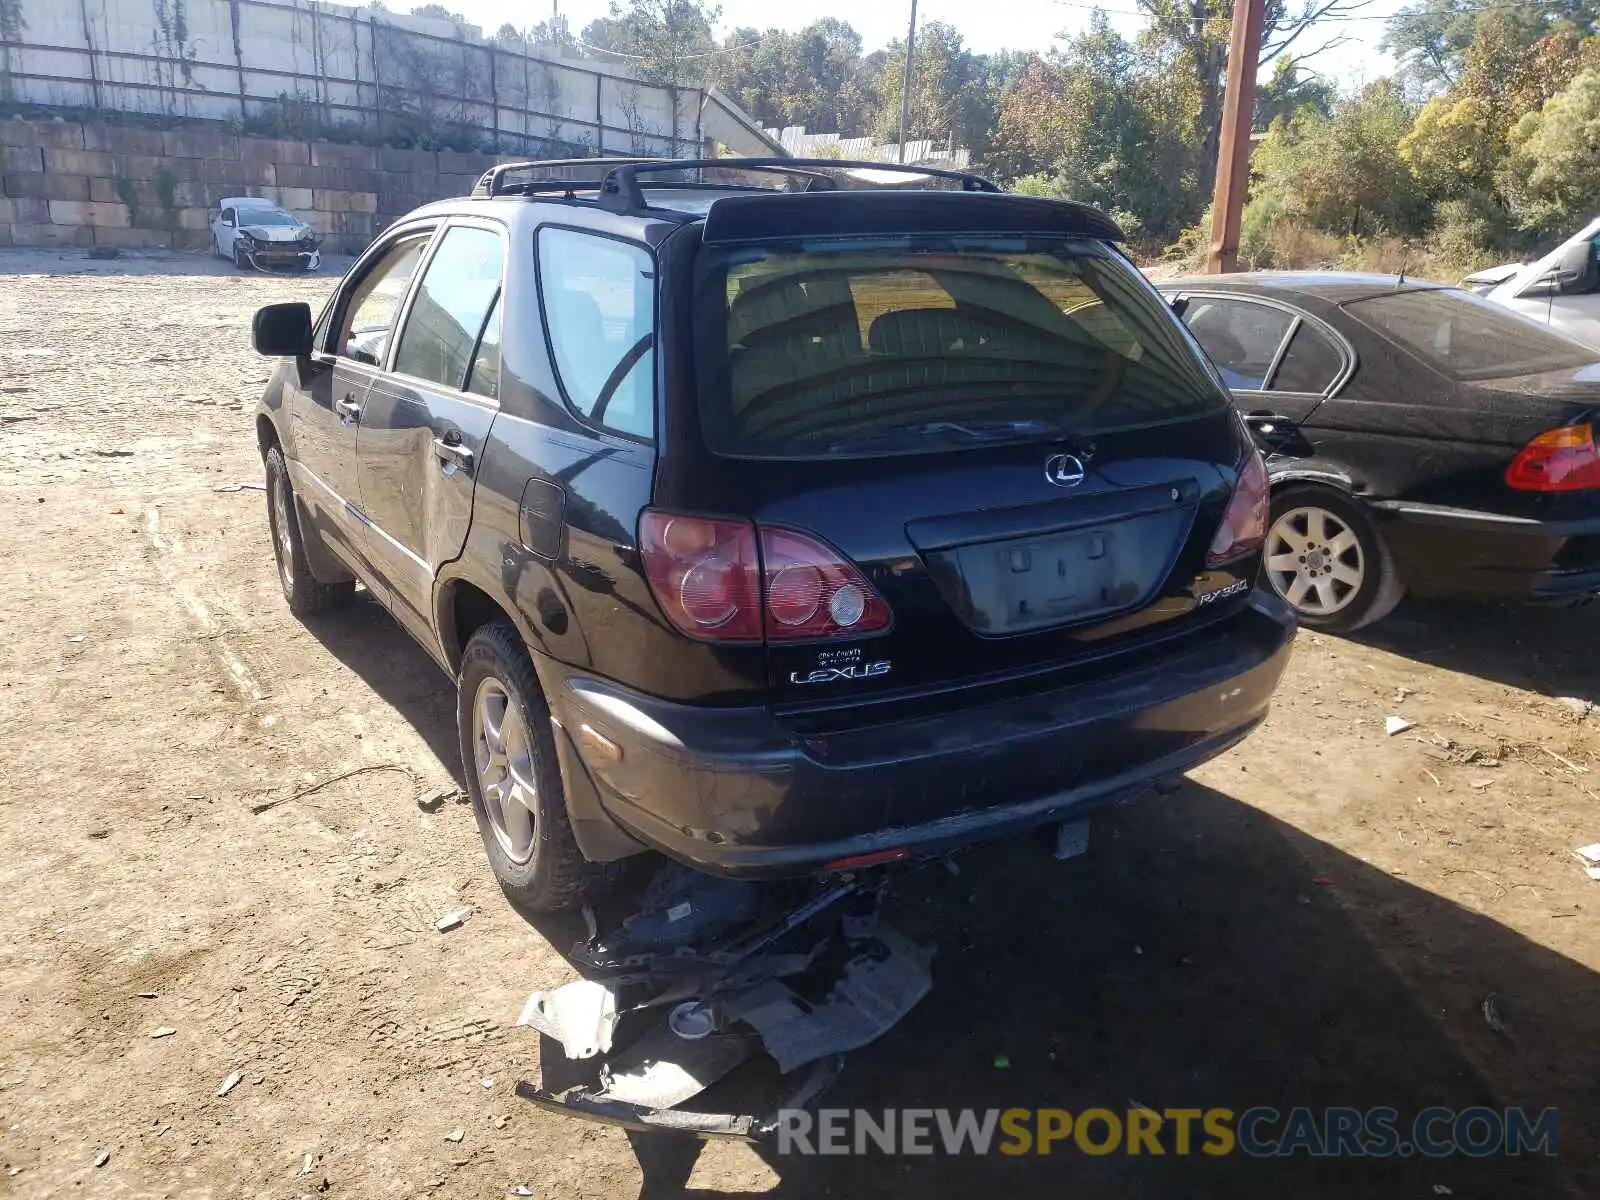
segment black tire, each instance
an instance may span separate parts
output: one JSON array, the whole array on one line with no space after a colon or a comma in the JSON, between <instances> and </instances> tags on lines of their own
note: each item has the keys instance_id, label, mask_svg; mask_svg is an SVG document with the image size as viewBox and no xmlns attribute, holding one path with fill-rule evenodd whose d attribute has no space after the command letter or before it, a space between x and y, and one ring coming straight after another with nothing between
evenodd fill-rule
<instances>
[{"instance_id":1,"label":"black tire","mask_svg":"<svg viewBox=\"0 0 1600 1200\"><path fill-rule=\"evenodd\" d=\"M281 448L275 445L266 452L265 464L268 516L280 584L291 611L302 618L327 610L347 601L354 593L354 582L321 583L314 577L307 559L297 505Z\"/></svg>"},{"instance_id":2,"label":"black tire","mask_svg":"<svg viewBox=\"0 0 1600 1200\"><path fill-rule=\"evenodd\" d=\"M236 242L232 250L232 259L237 270L244 271L250 269L251 264Z\"/></svg>"},{"instance_id":3,"label":"black tire","mask_svg":"<svg viewBox=\"0 0 1600 1200\"><path fill-rule=\"evenodd\" d=\"M572 832L549 712L521 637L512 623L502 621L484 625L470 638L463 653L458 678L458 733L463 770L477 823L494 877L513 904L532 913L550 913L574 908L601 890L608 876L603 867L585 861ZM480 778L478 736L473 717L484 685L502 690L522 723L528 760L525 768L534 782L533 814L532 845L528 858L519 862L507 849L489 814Z\"/></svg>"},{"instance_id":4,"label":"black tire","mask_svg":"<svg viewBox=\"0 0 1600 1200\"><path fill-rule=\"evenodd\" d=\"M1263 556L1262 581L1294 608L1302 626L1333 632L1349 632L1374 623L1390 613L1406 593L1388 546L1362 504L1340 491L1313 485L1290 486L1272 495L1268 535ZM1354 550L1343 540L1344 550L1317 540L1317 512L1324 514L1319 527L1325 532L1338 523L1353 536ZM1297 574L1273 569L1271 564L1293 555ZM1308 554L1299 554L1289 539L1305 537ZM1353 585L1343 581L1353 569L1359 571L1359 583ZM1297 591L1296 579L1303 579L1308 586ZM1301 565L1308 564L1315 577Z\"/></svg>"}]
</instances>

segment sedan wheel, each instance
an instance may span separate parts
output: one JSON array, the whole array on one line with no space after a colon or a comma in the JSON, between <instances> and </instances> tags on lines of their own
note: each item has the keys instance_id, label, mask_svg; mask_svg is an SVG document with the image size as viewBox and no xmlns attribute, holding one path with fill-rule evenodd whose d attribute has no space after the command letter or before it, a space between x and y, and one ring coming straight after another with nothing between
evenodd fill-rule
<instances>
[{"instance_id":1,"label":"sedan wheel","mask_svg":"<svg viewBox=\"0 0 1600 1200\"><path fill-rule=\"evenodd\" d=\"M1359 537L1339 516L1323 508L1307 506L1287 510L1273 522L1266 541L1265 567L1273 587L1288 603L1307 616L1329 617L1347 607L1359 594L1366 572L1365 558Z\"/></svg>"},{"instance_id":2,"label":"sedan wheel","mask_svg":"<svg viewBox=\"0 0 1600 1200\"><path fill-rule=\"evenodd\" d=\"M1269 526L1263 554L1263 580L1295 610L1303 626L1332 631L1352 631L1382 618L1396 606L1404 594L1404 587L1382 532L1360 500L1342 492L1316 485L1290 485L1273 493Z\"/></svg>"},{"instance_id":3,"label":"sedan wheel","mask_svg":"<svg viewBox=\"0 0 1600 1200\"><path fill-rule=\"evenodd\" d=\"M519 711L501 681L491 676L480 681L474 698L472 730L479 787L487 818L504 854L515 864L525 864L532 857L537 839L538 790L529 735Z\"/></svg>"}]
</instances>

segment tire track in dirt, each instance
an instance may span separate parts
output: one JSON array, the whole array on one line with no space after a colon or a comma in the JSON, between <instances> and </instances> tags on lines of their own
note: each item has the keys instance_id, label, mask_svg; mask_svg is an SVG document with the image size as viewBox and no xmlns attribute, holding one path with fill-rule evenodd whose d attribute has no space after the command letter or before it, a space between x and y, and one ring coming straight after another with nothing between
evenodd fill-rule
<instances>
[{"instance_id":1,"label":"tire track in dirt","mask_svg":"<svg viewBox=\"0 0 1600 1200\"><path fill-rule=\"evenodd\" d=\"M270 693L261 681L261 673L249 665L231 643L228 634L205 602L180 576L176 560L182 555L181 542L162 531L159 507L151 505L145 508L143 529L148 543L154 552L156 566L170 592L188 614L199 635L207 640L215 659L243 697L256 703L269 699Z\"/></svg>"}]
</instances>

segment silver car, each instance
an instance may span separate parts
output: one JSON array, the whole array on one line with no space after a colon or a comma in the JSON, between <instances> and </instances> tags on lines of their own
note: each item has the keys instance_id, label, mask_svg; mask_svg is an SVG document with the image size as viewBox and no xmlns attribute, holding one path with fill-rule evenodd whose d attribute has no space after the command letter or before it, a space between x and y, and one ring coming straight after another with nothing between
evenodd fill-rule
<instances>
[{"instance_id":1,"label":"silver car","mask_svg":"<svg viewBox=\"0 0 1600 1200\"><path fill-rule=\"evenodd\" d=\"M250 197L228 197L219 201L219 210L212 222L214 252L219 257L231 259L239 269L315 271L320 265L319 240L315 231L303 221L269 200Z\"/></svg>"}]
</instances>

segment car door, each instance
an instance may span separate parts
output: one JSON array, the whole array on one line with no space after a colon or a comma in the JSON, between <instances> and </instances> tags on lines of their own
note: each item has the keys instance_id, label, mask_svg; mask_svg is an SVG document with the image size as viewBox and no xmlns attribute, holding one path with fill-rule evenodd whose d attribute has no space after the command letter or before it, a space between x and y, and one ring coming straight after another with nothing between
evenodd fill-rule
<instances>
[{"instance_id":1,"label":"car door","mask_svg":"<svg viewBox=\"0 0 1600 1200\"><path fill-rule=\"evenodd\" d=\"M290 467L296 490L320 531L339 540L353 559L371 569L364 515L360 509L357 470L357 429L363 403L385 357L401 307L434 231L431 226L411 228L377 245L348 275L323 321L309 368L303 374L290 410L294 458Z\"/></svg>"},{"instance_id":2,"label":"car door","mask_svg":"<svg viewBox=\"0 0 1600 1200\"><path fill-rule=\"evenodd\" d=\"M1349 345L1324 323L1286 303L1231 295L1185 293L1183 319L1224 378L1261 449L1268 455L1306 456L1312 451L1302 427L1323 401L1347 379L1354 364Z\"/></svg>"},{"instance_id":3,"label":"car door","mask_svg":"<svg viewBox=\"0 0 1600 1200\"><path fill-rule=\"evenodd\" d=\"M225 256L232 256L234 233L237 221L235 210L230 206L221 210L213 226L214 238L218 252Z\"/></svg>"},{"instance_id":4,"label":"car door","mask_svg":"<svg viewBox=\"0 0 1600 1200\"><path fill-rule=\"evenodd\" d=\"M498 403L501 296L506 252L505 231L495 222L475 219L450 222L437 241L408 303L384 373L374 381L363 402L356 451L360 503L368 523L368 553L391 585L394 614L420 637L431 639L432 584L439 567L460 554L470 521L475 480Z\"/></svg>"}]
</instances>

